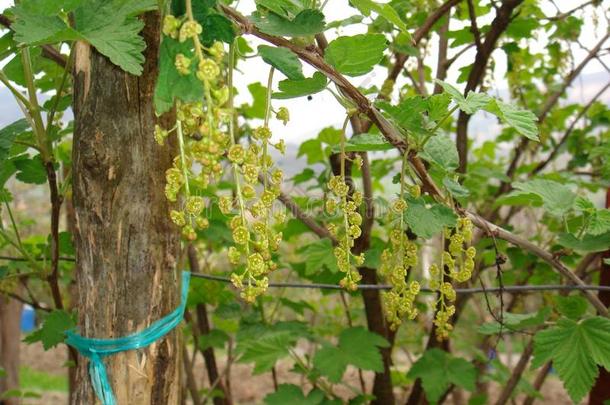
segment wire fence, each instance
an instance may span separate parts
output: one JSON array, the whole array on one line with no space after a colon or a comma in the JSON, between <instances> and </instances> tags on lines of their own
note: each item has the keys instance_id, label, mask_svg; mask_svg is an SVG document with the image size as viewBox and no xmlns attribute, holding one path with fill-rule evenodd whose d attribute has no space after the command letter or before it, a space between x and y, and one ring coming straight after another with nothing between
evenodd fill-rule
<instances>
[{"instance_id":1,"label":"wire fence","mask_svg":"<svg viewBox=\"0 0 610 405\"><path fill-rule=\"evenodd\" d=\"M455 288L456 294L464 294L497 293L501 292L510 293L536 292L539 291L610 291L610 286L582 285L512 285L514 286L459 288ZM345 290L341 286L333 284L315 283L277 282L270 282L268 287L275 288L316 289L339 290ZM193 273L192 277L213 281L231 284L230 278L220 276L197 273ZM391 290L392 286L385 284L361 284L357 286L357 290ZM429 288L422 287L420 291L426 293L433 293L437 291Z\"/></svg>"}]
</instances>

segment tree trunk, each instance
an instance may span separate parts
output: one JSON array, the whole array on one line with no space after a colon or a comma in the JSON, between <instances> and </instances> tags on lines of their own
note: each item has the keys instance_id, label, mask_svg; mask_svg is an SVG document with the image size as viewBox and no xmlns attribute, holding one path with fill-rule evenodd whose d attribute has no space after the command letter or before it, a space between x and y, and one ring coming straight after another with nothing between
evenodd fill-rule
<instances>
[{"instance_id":1,"label":"tree trunk","mask_svg":"<svg viewBox=\"0 0 610 405\"><path fill-rule=\"evenodd\" d=\"M603 367L599 367L599 375L594 386L591 391L589 401L589 405L602 405L605 401L610 400L610 372ZM603 259L610 259L610 249L604 252L601 265L600 278L599 286L610 286L610 265L605 263ZM606 307L610 307L610 291L599 291L599 298ZM610 187L606 194L606 208L610 208Z\"/></svg>"},{"instance_id":2,"label":"tree trunk","mask_svg":"<svg viewBox=\"0 0 610 405\"><path fill-rule=\"evenodd\" d=\"M5 391L19 388L20 343L21 343L20 324L22 308L22 303L8 297L0 295L0 367L3 368L6 375L0 378L0 395ZM19 398L7 398L0 401L3 405L16 405L20 403Z\"/></svg>"},{"instance_id":3,"label":"tree trunk","mask_svg":"<svg viewBox=\"0 0 610 405\"><path fill-rule=\"evenodd\" d=\"M77 267L78 308L80 333L87 337L112 338L121 337L143 329L175 309L179 302L179 273L176 266L179 249L179 233L168 217L170 206L164 195L165 171L170 167L175 151L172 146L157 146L153 136L156 120L152 98L156 80L160 30L159 13L149 12L142 17L146 24L142 34L147 44L143 74L138 77L127 74L86 44L76 44L74 96L75 126L73 148L73 201L75 213L75 240ZM179 334L174 330L164 338L141 350L118 353L104 359L118 404L179 404L181 395ZM75 390L71 404L94 404L94 397L87 370L88 360L79 356Z\"/></svg>"}]
</instances>

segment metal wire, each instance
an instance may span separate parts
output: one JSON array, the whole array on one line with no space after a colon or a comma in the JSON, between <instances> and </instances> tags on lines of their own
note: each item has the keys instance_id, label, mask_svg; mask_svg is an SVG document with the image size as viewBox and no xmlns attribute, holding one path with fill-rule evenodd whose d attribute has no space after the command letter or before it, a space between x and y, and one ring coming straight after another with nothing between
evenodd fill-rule
<instances>
[{"instance_id":1,"label":"metal wire","mask_svg":"<svg viewBox=\"0 0 610 405\"><path fill-rule=\"evenodd\" d=\"M513 293L543 291L567 291L578 290L582 291L586 290L597 291L610 291L610 286L582 285L584 286L572 285L517 285L513 286L494 287L478 288L455 288L456 293L461 294L495 293L500 292ZM268 287L277 288L325 289L334 290L344 290L339 285L318 283L306 283L276 282L270 282ZM226 277L197 273L191 273L192 277L225 283L231 283L230 279ZM361 284L357 286L357 290L390 290L392 286L384 284ZM421 288L420 292L432 293L437 291L428 288Z\"/></svg>"}]
</instances>

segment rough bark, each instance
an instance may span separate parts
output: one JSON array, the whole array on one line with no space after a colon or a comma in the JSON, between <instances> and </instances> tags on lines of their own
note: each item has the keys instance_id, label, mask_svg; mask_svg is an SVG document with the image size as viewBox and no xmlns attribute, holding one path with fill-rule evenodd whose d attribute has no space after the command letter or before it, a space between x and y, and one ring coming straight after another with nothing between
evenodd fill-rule
<instances>
[{"instance_id":1,"label":"rough bark","mask_svg":"<svg viewBox=\"0 0 610 405\"><path fill-rule=\"evenodd\" d=\"M23 304L16 300L0 295L0 365L6 374L4 377L0 377L0 394L6 391L19 388L20 343L21 339L20 326L21 315ZM7 398L0 401L4 405L18 405L20 402L19 398Z\"/></svg>"},{"instance_id":2,"label":"rough bark","mask_svg":"<svg viewBox=\"0 0 610 405\"><path fill-rule=\"evenodd\" d=\"M147 44L143 74L138 77L127 74L89 46L82 43L76 45L74 96L75 126L73 148L73 201L75 213L75 244L76 250L79 328L83 336L103 338L121 337L143 329L172 311L179 303L179 273L177 269L179 234L168 218L170 207L164 195L165 170L170 167L175 150L170 146L161 147L155 143L153 135L156 121L152 99L157 73L160 19L157 12L149 12L142 17L146 24L142 34ZM145 349L121 353L108 357L105 361L115 395L119 404L178 404L181 396L179 332L174 331ZM87 370L88 361L80 356L72 404L94 404L94 397Z\"/></svg>"}]
</instances>

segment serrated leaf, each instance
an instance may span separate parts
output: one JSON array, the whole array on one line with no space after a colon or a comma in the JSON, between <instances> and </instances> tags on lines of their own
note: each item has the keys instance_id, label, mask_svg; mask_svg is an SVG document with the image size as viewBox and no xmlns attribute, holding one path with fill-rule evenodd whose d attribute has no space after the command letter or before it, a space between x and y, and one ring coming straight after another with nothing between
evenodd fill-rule
<instances>
[{"instance_id":1,"label":"serrated leaf","mask_svg":"<svg viewBox=\"0 0 610 405\"><path fill-rule=\"evenodd\" d=\"M574 403L579 403L592 387L598 374L598 365L610 370L610 320L602 317L593 317L579 322L563 318L559 320L555 326L539 332L534 336L534 358L532 363L533 367L538 367L552 359L553 365Z\"/></svg>"},{"instance_id":2,"label":"serrated leaf","mask_svg":"<svg viewBox=\"0 0 610 405\"><path fill-rule=\"evenodd\" d=\"M2 164L7 158L14 141L17 136L24 132L29 128L29 122L25 119L21 119L8 125L0 130L0 164Z\"/></svg>"},{"instance_id":3,"label":"serrated leaf","mask_svg":"<svg viewBox=\"0 0 610 405\"><path fill-rule=\"evenodd\" d=\"M260 333L246 336L238 339L238 345L237 349L241 354L240 362L245 363L254 363L253 374L259 374L271 369L279 359L283 358L289 355L289 349L293 347L300 335L289 327L285 328L278 324L260 330Z\"/></svg>"},{"instance_id":4,"label":"serrated leaf","mask_svg":"<svg viewBox=\"0 0 610 405\"><path fill-rule=\"evenodd\" d=\"M610 245L610 232L598 235L592 235L586 234L580 238L578 238L574 235L569 233L562 233L558 234L557 241L559 244L570 249L582 252L600 252L608 249Z\"/></svg>"},{"instance_id":5,"label":"serrated leaf","mask_svg":"<svg viewBox=\"0 0 610 405\"><path fill-rule=\"evenodd\" d=\"M335 255L334 257L332 242L328 239L321 239L307 245L299 251L306 260L306 266L305 270L307 274L311 274L322 269L324 267L333 272L338 272Z\"/></svg>"},{"instance_id":6,"label":"serrated leaf","mask_svg":"<svg viewBox=\"0 0 610 405\"><path fill-rule=\"evenodd\" d=\"M411 39L406 25L397 12L390 4L380 4L370 0L350 0L351 3L362 12L365 16L369 16L372 11L376 13L395 26L409 36L409 40Z\"/></svg>"},{"instance_id":7,"label":"serrated leaf","mask_svg":"<svg viewBox=\"0 0 610 405\"><path fill-rule=\"evenodd\" d=\"M287 48L267 46L261 44L258 48L258 52L264 61L285 74L288 79L295 80L302 80L306 78L303 75L301 62L295 54Z\"/></svg>"},{"instance_id":8,"label":"serrated leaf","mask_svg":"<svg viewBox=\"0 0 610 405\"><path fill-rule=\"evenodd\" d=\"M159 65L159 71L154 94L154 102L156 113L161 114L170 110L174 104L176 99L186 102L190 102L199 100L203 98L203 84L195 75L196 67L196 63L192 62L189 75L183 75L178 72L175 66L175 59L177 54L182 54L190 58L194 57L193 53L189 46L186 42L182 43L169 37L164 37L160 46Z\"/></svg>"},{"instance_id":9,"label":"serrated leaf","mask_svg":"<svg viewBox=\"0 0 610 405\"><path fill-rule=\"evenodd\" d=\"M533 179L526 182L514 182L513 187L518 190L539 196L542 200L544 209L551 214L557 216L562 216L574 207L576 195L568 186L562 184L551 180L543 179Z\"/></svg>"},{"instance_id":10,"label":"serrated leaf","mask_svg":"<svg viewBox=\"0 0 610 405\"><path fill-rule=\"evenodd\" d=\"M446 176L443 180L443 185L446 187L450 194L457 198L461 198L466 197L470 195L470 191L465 187L461 184L454 180Z\"/></svg>"},{"instance_id":11,"label":"serrated leaf","mask_svg":"<svg viewBox=\"0 0 610 405\"><path fill-rule=\"evenodd\" d=\"M221 41L229 44L232 43L236 35L235 30L231 21L221 14L212 13L206 15L200 22L202 26L201 40L203 44L207 46L211 45L216 41Z\"/></svg>"},{"instance_id":12,"label":"serrated leaf","mask_svg":"<svg viewBox=\"0 0 610 405\"><path fill-rule=\"evenodd\" d=\"M301 0L256 0L257 9L259 7L265 8L279 15L287 18L291 18L298 14L299 12L303 10L305 6Z\"/></svg>"},{"instance_id":13,"label":"serrated leaf","mask_svg":"<svg viewBox=\"0 0 610 405\"><path fill-rule=\"evenodd\" d=\"M486 107L492 100L492 98L486 94L482 93L469 92L465 98L459 90L450 84L440 80L435 80L456 103L460 109L468 114L472 114Z\"/></svg>"},{"instance_id":14,"label":"serrated leaf","mask_svg":"<svg viewBox=\"0 0 610 405\"><path fill-rule=\"evenodd\" d=\"M17 19L13 26L16 40L31 45L80 40L86 41L124 70L135 75L141 74L144 57L142 52L145 48L145 43L139 33L145 24L135 16L140 13L155 9L157 5L156 0L84 0L73 10L74 28L69 27L65 20L56 15L45 15L45 10L27 6L32 0L26 0L12 9ZM59 14L60 7L56 7L56 14ZM69 1L70 8L75 4Z\"/></svg>"},{"instance_id":15,"label":"serrated leaf","mask_svg":"<svg viewBox=\"0 0 610 405\"><path fill-rule=\"evenodd\" d=\"M518 108L514 105L495 99L488 105L487 110L494 114L504 123L510 126L522 135L531 140L539 142L538 132L538 120L535 114L530 111Z\"/></svg>"},{"instance_id":16,"label":"serrated leaf","mask_svg":"<svg viewBox=\"0 0 610 405\"><path fill-rule=\"evenodd\" d=\"M315 72L311 78L306 78L299 80L283 80L278 83L279 92L273 93L272 98L277 99L289 99L314 94L319 92L325 89L327 85L327 79L321 72Z\"/></svg>"},{"instance_id":17,"label":"serrated leaf","mask_svg":"<svg viewBox=\"0 0 610 405\"><path fill-rule=\"evenodd\" d=\"M426 160L437 165L447 171L454 171L459 166L459 157L455 143L448 135L440 134L431 137L426 143L421 154L421 157Z\"/></svg>"},{"instance_id":18,"label":"serrated leaf","mask_svg":"<svg viewBox=\"0 0 610 405\"><path fill-rule=\"evenodd\" d=\"M424 352L423 356L412 366L407 375L409 378L420 378L427 398L432 403L436 403L441 397L447 388L452 384L459 386L469 391L474 391L477 374L475 366L471 363L461 358L454 357L442 350L434 348Z\"/></svg>"},{"instance_id":19,"label":"serrated leaf","mask_svg":"<svg viewBox=\"0 0 610 405\"><path fill-rule=\"evenodd\" d=\"M28 184L44 184L47 180L47 174L41 158L39 155L32 158L22 158L16 159L12 162L17 169L16 179Z\"/></svg>"},{"instance_id":20,"label":"serrated leaf","mask_svg":"<svg viewBox=\"0 0 610 405\"><path fill-rule=\"evenodd\" d=\"M596 236L610 231L610 210L606 209L599 209L594 212L591 216L589 220L589 224L586 229L588 234Z\"/></svg>"},{"instance_id":21,"label":"serrated leaf","mask_svg":"<svg viewBox=\"0 0 610 405\"><path fill-rule=\"evenodd\" d=\"M452 227L456 226L457 216L450 208L440 204L434 203L427 206L423 198L408 198L407 201L408 206L404 214L404 218L410 229L417 235L425 239L429 239L442 231L444 227Z\"/></svg>"},{"instance_id":22,"label":"serrated leaf","mask_svg":"<svg viewBox=\"0 0 610 405\"><path fill-rule=\"evenodd\" d=\"M389 343L384 338L361 327L352 327L342 331L339 337L339 341L337 346L333 346L327 345L316 352L313 361L314 367L332 382L339 382L349 364L361 369L379 372L383 370L383 366L381 354L378 348L388 347Z\"/></svg>"},{"instance_id":23,"label":"serrated leaf","mask_svg":"<svg viewBox=\"0 0 610 405\"><path fill-rule=\"evenodd\" d=\"M382 34L361 34L349 37L345 36L336 39L329 43L325 53L325 60L330 64L336 68L339 72L349 76L359 76L368 73L383 57L383 53L387 46L386 39Z\"/></svg>"},{"instance_id":24,"label":"serrated leaf","mask_svg":"<svg viewBox=\"0 0 610 405\"><path fill-rule=\"evenodd\" d=\"M424 124L424 114L428 102L419 96L406 98L400 102L396 107L386 102L378 102L376 103L381 109L389 114L395 123L409 132L415 134L427 134L428 132Z\"/></svg>"},{"instance_id":25,"label":"serrated leaf","mask_svg":"<svg viewBox=\"0 0 610 405\"><path fill-rule=\"evenodd\" d=\"M249 17L260 31L271 35L282 36L289 36L294 37L315 35L325 30L325 25L324 16L319 10L307 9L300 12L291 20L275 13L271 12L266 15L254 15Z\"/></svg>"},{"instance_id":26,"label":"serrated leaf","mask_svg":"<svg viewBox=\"0 0 610 405\"><path fill-rule=\"evenodd\" d=\"M76 325L75 321L69 313L63 310L54 310L46 316L42 325L39 329L27 336L24 341L28 343L42 342L44 349L47 350L61 343L65 340L65 332L74 328Z\"/></svg>"},{"instance_id":27,"label":"serrated leaf","mask_svg":"<svg viewBox=\"0 0 610 405\"><path fill-rule=\"evenodd\" d=\"M555 296L554 299L557 309L561 314L570 319L577 320L582 317L585 313L588 307L587 301L583 297L575 295L569 296Z\"/></svg>"}]
</instances>

